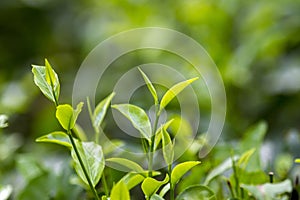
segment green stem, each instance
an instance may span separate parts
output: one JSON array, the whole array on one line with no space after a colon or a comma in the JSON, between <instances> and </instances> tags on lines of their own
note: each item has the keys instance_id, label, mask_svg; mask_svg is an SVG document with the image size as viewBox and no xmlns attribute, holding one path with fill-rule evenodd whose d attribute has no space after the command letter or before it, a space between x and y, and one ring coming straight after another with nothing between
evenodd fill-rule
<instances>
[{"instance_id":1,"label":"green stem","mask_svg":"<svg viewBox=\"0 0 300 200\"><path fill-rule=\"evenodd\" d=\"M149 170L148 175L150 177L152 177L152 173L153 161L154 149L155 135L158 123L159 117L159 112L158 108L160 107L156 106L155 119L153 130L153 136L151 138L151 142L149 150L149 155L148 170Z\"/></svg>"},{"instance_id":2,"label":"green stem","mask_svg":"<svg viewBox=\"0 0 300 200\"><path fill-rule=\"evenodd\" d=\"M100 199L95 188L94 188L90 178L85 167L83 162L76 145L74 140L71 134L71 131L68 131L68 134L73 148L78 159L83 171L88 182L89 186L93 193L96 199L96 200L100 200Z\"/></svg>"},{"instance_id":3,"label":"green stem","mask_svg":"<svg viewBox=\"0 0 300 200\"><path fill-rule=\"evenodd\" d=\"M237 197L239 197L239 192L240 194L239 187L240 189L239 182L237 169L233 156L232 158L232 162L233 172L235 183L235 189Z\"/></svg>"},{"instance_id":4,"label":"green stem","mask_svg":"<svg viewBox=\"0 0 300 200\"><path fill-rule=\"evenodd\" d=\"M174 194L174 187L171 181L171 177L172 179L171 175L172 169L172 165L170 164L169 163L168 168L169 179L170 189L170 200L174 200L175 195Z\"/></svg>"}]
</instances>

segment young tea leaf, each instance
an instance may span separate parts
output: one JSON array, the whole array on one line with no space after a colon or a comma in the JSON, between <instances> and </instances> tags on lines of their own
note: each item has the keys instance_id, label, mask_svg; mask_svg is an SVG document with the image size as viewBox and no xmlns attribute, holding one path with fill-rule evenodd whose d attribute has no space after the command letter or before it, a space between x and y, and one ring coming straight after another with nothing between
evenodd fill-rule
<instances>
[{"instance_id":1,"label":"young tea leaf","mask_svg":"<svg viewBox=\"0 0 300 200\"><path fill-rule=\"evenodd\" d=\"M8 126L7 119L8 121L8 117L6 115L2 115L1 113L0 118L0 128L4 128Z\"/></svg>"},{"instance_id":2,"label":"young tea leaf","mask_svg":"<svg viewBox=\"0 0 300 200\"><path fill-rule=\"evenodd\" d=\"M68 131L74 128L75 124L79 114L81 111L83 104L83 102L80 102L77 106L76 110L73 109L69 104L59 105L57 108L56 113L56 117L63 128Z\"/></svg>"},{"instance_id":3,"label":"young tea leaf","mask_svg":"<svg viewBox=\"0 0 300 200\"><path fill-rule=\"evenodd\" d=\"M129 191L127 187L123 181L121 181L117 183L112 189L111 193L110 200L130 200L130 196Z\"/></svg>"},{"instance_id":4,"label":"young tea leaf","mask_svg":"<svg viewBox=\"0 0 300 200\"><path fill-rule=\"evenodd\" d=\"M155 134L154 149L155 150L156 150L162 138L162 129L163 129L167 130L169 126L170 126L173 121L173 119L170 120L165 123L161 125L162 126L158 128Z\"/></svg>"},{"instance_id":5,"label":"young tea leaf","mask_svg":"<svg viewBox=\"0 0 300 200\"><path fill-rule=\"evenodd\" d=\"M69 139L68 135L66 133L59 131L57 131L40 137L36 139L36 142L42 142L55 143L60 145L65 146L71 149L72 147L72 146Z\"/></svg>"},{"instance_id":6,"label":"young tea leaf","mask_svg":"<svg viewBox=\"0 0 300 200\"><path fill-rule=\"evenodd\" d=\"M199 78L197 77L196 77L176 84L169 89L164 95L160 103L160 110L161 110L166 107L171 100L176 96L185 88L191 84L193 82Z\"/></svg>"},{"instance_id":7,"label":"young tea leaf","mask_svg":"<svg viewBox=\"0 0 300 200\"><path fill-rule=\"evenodd\" d=\"M112 105L112 108L114 108L120 111L132 124L141 134L142 136L150 142L151 142L151 137L152 133L151 124L149 119L145 111L141 108L137 106L129 104L115 104L117 105Z\"/></svg>"},{"instance_id":8,"label":"young tea leaf","mask_svg":"<svg viewBox=\"0 0 300 200\"><path fill-rule=\"evenodd\" d=\"M165 161L167 165L171 165L173 163L174 153L174 148L169 134L164 127L162 130L162 146L163 154Z\"/></svg>"},{"instance_id":9,"label":"young tea leaf","mask_svg":"<svg viewBox=\"0 0 300 200\"><path fill-rule=\"evenodd\" d=\"M159 181L153 178L149 177L146 178L143 182L141 186L144 193L146 197L150 197L154 194L155 194L158 189L163 185L167 183L169 180L169 178L167 174L165 178L163 181Z\"/></svg>"},{"instance_id":10,"label":"young tea leaf","mask_svg":"<svg viewBox=\"0 0 300 200\"><path fill-rule=\"evenodd\" d=\"M107 97L103 100L97 105L93 114L92 120L93 122L93 126L95 130L99 132L99 128L104 118L107 111L109 105L112 99L115 95L115 93L113 92Z\"/></svg>"},{"instance_id":11,"label":"young tea leaf","mask_svg":"<svg viewBox=\"0 0 300 200\"><path fill-rule=\"evenodd\" d=\"M125 176L124 175L120 181L123 181L126 185L129 191L131 189L142 182L145 178L145 177L140 174L136 173L129 172L129 174L128 172Z\"/></svg>"},{"instance_id":12,"label":"young tea leaf","mask_svg":"<svg viewBox=\"0 0 300 200\"><path fill-rule=\"evenodd\" d=\"M81 142L75 139L75 143L85 167L89 177L90 177L93 186L95 187L96 185L99 181L102 175L104 169L105 163L104 157L101 146L93 142ZM72 157L75 162L74 167L77 174L88 186L88 182L81 166L75 151L72 147L71 154Z\"/></svg>"},{"instance_id":13,"label":"young tea leaf","mask_svg":"<svg viewBox=\"0 0 300 200\"><path fill-rule=\"evenodd\" d=\"M125 167L124 171L125 170L129 170L128 169L132 171L140 173L144 172L143 168L141 166L134 162L130 160L123 158L110 158L105 161L109 164L117 164L123 167Z\"/></svg>"},{"instance_id":14,"label":"young tea leaf","mask_svg":"<svg viewBox=\"0 0 300 200\"><path fill-rule=\"evenodd\" d=\"M57 106L59 97L60 91L60 86L59 79L56 73L51 66L47 60L45 60L45 66L42 66L32 65L32 72L34 76L34 81L44 95L53 102L54 102Z\"/></svg>"},{"instance_id":15,"label":"young tea leaf","mask_svg":"<svg viewBox=\"0 0 300 200\"><path fill-rule=\"evenodd\" d=\"M157 93L153 85L145 73L139 68L138 68L143 77L144 80L147 86L153 97L155 104L156 105L158 105L158 98Z\"/></svg>"},{"instance_id":16,"label":"young tea leaf","mask_svg":"<svg viewBox=\"0 0 300 200\"><path fill-rule=\"evenodd\" d=\"M200 185L194 185L187 188L183 191L177 196L176 200L192 200L196 199L215 200L217 199L215 194L211 189L206 186Z\"/></svg>"},{"instance_id":17,"label":"young tea leaf","mask_svg":"<svg viewBox=\"0 0 300 200\"><path fill-rule=\"evenodd\" d=\"M197 165L201 163L200 161L186 161L188 162L181 163L175 166L171 173L171 183L172 185L176 185L180 178L192 168Z\"/></svg>"}]
</instances>

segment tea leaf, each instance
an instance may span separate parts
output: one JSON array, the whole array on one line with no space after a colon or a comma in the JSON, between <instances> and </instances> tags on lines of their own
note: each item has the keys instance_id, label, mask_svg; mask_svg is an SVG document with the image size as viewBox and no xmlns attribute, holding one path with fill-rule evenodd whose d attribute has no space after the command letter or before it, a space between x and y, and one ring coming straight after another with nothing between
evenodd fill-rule
<instances>
[{"instance_id":1,"label":"tea leaf","mask_svg":"<svg viewBox=\"0 0 300 200\"><path fill-rule=\"evenodd\" d=\"M199 78L197 77L195 78L194 78L184 81L181 82L176 84L169 89L164 95L160 103L160 110L161 110L166 107L171 100L176 96L185 88L193 82Z\"/></svg>"},{"instance_id":2,"label":"tea leaf","mask_svg":"<svg viewBox=\"0 0 300 200\"><path fill-rule=\"evenodd\" d=\"M170 126L173 121L173 119L170 120L160 126L157 130L155 134L154 149L155 150L156 150L162 138L162 131L160 130L164 129L167 130L169 126Z\"/></svg>"},{"instance_id":3,"label":"tea leaf","mask_svg":"<svg viewBox=\"0 0 300 200\"><path fill-rule=\"evenodd\" d=\"M72 146L69 139L68 135L65 133L60 131L56 131L40 137L35 140L37 142L42 142L55 143L60 145L65 146L69 148L72 148Z\"/></svg>"},{"instance_id":4,"label":"tea leaf","mask_svg":"<svg viewBox=\"0 0 300 200\"><path fill-rule=\"evenodd\" d=\"M121 181L117 183L112 189L111 193L110 200L130 200L129 190L128 189L123 181Z\"/></svg>"},{"instance_id":5,"label":"tea leaf","mask_svg":"<svg viewBox=\"0 0 300 200\"><path fill-rule=\"evenodd\" d=\"M142 175L137 173L128 172L125 176L124 175L120 181L123 181L126 185L129 190L131 189L143 181L146 178Z\"/></svg>"},{"instance_id":6,"label":"tea leaf","mask_svg":"<svg viewBox=\"0 0 300 200\"><path fill-rule=\"evenodd\" d=\"M149 119L145 111L141 108L137 106L129 104L115 104L117 105L112 105L112 108L114 108L120 111L132 124L141 134L144 138L146 138L150 143L151 141L151 137L152 133L150 120Z\"/></svg>"},{"instance_id":7,"label":"tea leaf","mask_svg":"<svg viewBox=\"0 0 300 200\"><path fill-rule=\"evenodd\" d=\"M49 62L45 58L45 66L42 66L32 65L32 72L34 75L34 81L44 95L49 99L56 104L57 104L59 98L60 90L60 85L58 76L51 66Z\"/></svg>"},{"instance_id":8,"label":"tea leaf","mask_svg":"<svg viewBox=\"0 0 300 200\"><path fill-rule=\"evenodd\" d=\"M85 167L89 177L90 177L93 186L95 187L96 185L99 181L103 172L105 164L105 162L101 146L93 142L81 142L75 139L75 143ZM83 171L77 156L73 148L72 147L71 155L73 159L75 162L74 167L76 172L81 179L88 185L88 182Z\"/></svg>"},{"instance_id":9,"label":"tea leaf","mask_svg":"<svg viewBox=\"0 0 300 200\"><path fill-rule=\"evenodd\" d=\"M159 181L153 178L149 177L146 178L143 182L141 186L144 193L146 197L150 197L154 194L155 194L158 189L163 185L167 183L169 180L169 178L167 174L165 178L163 181Z\"/></svg>"},{"instance_id":10,"label":"tea leaf","mask_svg":"<svg viewBox=\"0 0 300 200\"><path fill-rule=\"evenodd\" d=\"M1 197L0 199L6 200L7 198L8 200L11 195L13 190L13 187L10 185L4 185L6 186L1 186L0 189L0 197Z\"/></svg>"},{"instance_id":11,"label":"tea leaf","mask_svg":"<svg viewBox=\"0 0 300 200\"><path fill-rule=\"evenodd\" d=\"M176 185L180 178L187 172L192 168L197 165L201 163L200 161L186 161L188 162L181 163L175 166L171 173L171 183L172 185Z\"/></svg>"},{"instance_id":12,"label":"tea leaf","mask_svg":"<svg viewBox=\"0 0 300 200\"><path fill-rule=\"evenodd\" d=\"M63 128L68 131L74 128L75 124L79 114L81 111L83 104L83 102L80 102L77 106L76 110L73 109L69 104L59 105L57 108L56 113L56 117Z\"/></svg>"},{"instance_id":13,"label":"tea leaf","mask_svg":"<svg viewBox=\"0 0 300 200\"><path fill-rule=\"evenodd\" d=\"M122 166L126 168L126 170L128 169L133 171L136 172L140 173L144 172L143 168L141 166L134 162L130 160L123 158L108 158L110 159L106 159L106 162L110 163L114 163Z\"/></svg>"},{"instance_id":14,"label":"tea leaf","mask_svg":"<svg viewBox=\"0 0 300 200\"><path fill-rule=\"evenodd\" d=\"M139 68L138 68L143 77L144 80L147 86L153 97L155 104L156 105L158 105L158 98L157 93L153 85L145 73Z\"/></svg>"},{"instance_id":15,"label":"tea leaf","mask_svg":"<svg viewBox=\"0 0 300 200\"><path fill-rule=\"evenodd\" d=\"M95 130L99 132L99 128L104 118L107 111L109 105L112 99L115 95L114 91L113 93L112 93L98 104L95 109L93 115L92 122L93 120L93 126L95 129Z\"/></svg>"},{"instance_id":16,"label":"tea leaf","mask_svg":"<svg viewBox=\"0 0 300 200\"><path fill-rule=\"evenodd\" d=\"M187 188L183 191L177 196L176 200L180 200L195 199L203 199L212 200L216 200L216 198L215 194L211 189L206 186L200 185L194 185Z\"/></svg>"},{"instance_id":17,"label":"tea leaf","mask_svg":"<svg viewBox=\"0 0 300 200\"><path fill-rule=\"evenodd\" d=\"M169 134L164 127L162 130L162 146L163 154L166 164L169 165L173 163L174 153L174 148Z\"/></svg>"}]
</instances>

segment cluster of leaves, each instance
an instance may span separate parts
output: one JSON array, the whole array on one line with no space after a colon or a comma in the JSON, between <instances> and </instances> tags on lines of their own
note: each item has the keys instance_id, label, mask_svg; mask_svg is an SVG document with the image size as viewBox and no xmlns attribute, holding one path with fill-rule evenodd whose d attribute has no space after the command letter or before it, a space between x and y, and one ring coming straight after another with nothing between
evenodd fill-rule
<instances>
[{"instance_id":1,"label":"cluster of leaves","mask_svg":"<svg viewBox=\"0 0 300 200\"><path fill-rule=\"evenodd\" d=\"M142 140L141 144L147 156L148 169L145 169L137 163L131 160L119 157L112 157L108 158L108 154L115 150L108 146L100 139L103 132L101 126L115 93L111 93L92 110L89 99L87 99L87 105L95 134L93 141L89 141L84 131L76 122L84 104L82 101L74 109L70 104L59 104L60 85L58 76L46 59L45 66L39 66L33 65L34 82L40 89L45 96L55 104L56 110L55 116L64 131L55 131L36 139L37 142L46 142L55 143L67 147L70 151L73 165L78 177L72 181L86 189L86 198L119 200L117 199L130 199L130 191L139 185L146 199L152 200L173 199L179 200L184 199L272 199L297 199L297 189L288 178L274 182L272 172L269 176L261 169L259 151L267 129L266 123L262 122L251 128L244 135L243 141L239 142L236 149L230 148L230 156L212 169L206 170L210 172L201 183L201 178L195 179L199 174L196 170L192 170L189 177L180 182L181 178L189 171L199 165L201 161L191 161L179 162L174 160L175 139L168 129L175 119L171 119L158 127L158 122L162 111L175 96L198 78L193 78L176 84L167 91L159 101L155 87L145 73L139 69L142 76L153 98L155 106L155 116L154 123L151 123L149 116L143 108L130 104L117 104L110 106L125 116L140 133ZM130 171L111 183L106 181L106 173L110 171L106 163L121 166ZM153 171L153 161L154 153L160 146L167 168L160 171ZM197 150L202 145L200 137L194 141L194 146L198 144ZM0 123L2 127L6 126L5 117L1 117ZM200 167L206 168L210 163L204 161ZM159 181L158 175L165 178ZM189 182L190 176L194 180ZM116 146L120 144L116 140Z\"/></svg>"},{"instance_id":2,"label":"cluster of leaves","mask_svg":"<svg viewBox=\"0 0 300 200\"><path fill-rule=\"evenodd\" d=\"M172 119L158 127L158 121L162 111L175 96L197 79L197 78L190 79L176 84L167 91L160 102L155 89L151 82L144 72L140 70L145 82L153 97L156 109L156 113L154 125L152 127L149 117L143 109L135 105L129 104L118 104L110 106L119 111L125 116L140 133L142 138L142 145L145 152L148 156L148 169L146 170L132 160L116 157L105 159L106 155L105 145L99 139L103 133L101 128L101 124L109 107L111 101L115 94L111 94L99 103L93 111L88 98L87 101L88 108L92 124L95 131L95 137L94 141L87 141L87 137L83 130L75 123L83 107L83 102L80 102L75 109L69 104L59 104L60 85L58 76L46 59L45 66L39 66L33 65L32 71L34 75L34 81L45 96L55 104L56 108L56 119L65 131L56 131L37 138L36 142L47 142L54 143L65 146L71 151L71 156L74 163L74 168L79 178L77 181L82 186L97 199L100 199L98 185L101 178L104 192L101 198L114 200L121 199L130 199L130 190L140 184L142 190L146 199L164 199L168 192L171 200L175 198L175 186L184 175L192 168L200 163L200 161L189 161L176 164L174 161L174 152L175 140L172 141L168 129L169 125L172 123ZM105 163L118 164L130 170L110 188L105 179ZM153 156L160 143L163 151L163 156L168 167L164 180L160 181L153 177L159 175L163 172L153 171ZM183 199L195 195L203 197L213 196L213 192L205 186L199 185L189 187L176 197L176 199Z\"/></svg>"}]
</instances>

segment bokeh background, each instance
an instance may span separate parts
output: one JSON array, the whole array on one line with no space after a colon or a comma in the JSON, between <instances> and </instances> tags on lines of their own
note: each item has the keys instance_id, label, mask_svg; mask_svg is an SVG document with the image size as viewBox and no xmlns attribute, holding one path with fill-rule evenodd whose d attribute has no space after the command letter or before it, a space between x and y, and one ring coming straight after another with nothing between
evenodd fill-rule
<instances>
[{"instance_id":1,"label":"bokeh background","mask_svg":"<svg viewBox=\"0 0 300 200\"><path fill-rule=\"evenodd\" d=\"M224 129L220 143L238 140L248 127L262 120L268 124L267 134L264 140L270 156L265 152L267 162L272 163L278 154L287 156L289 161L300 155L300 111L299 107L300 99L300 0L254 1L230 0L168 0L164 1L152 0L115 0L105 1L93 0L89 1L79 0L0 0L0 113L9 115L9 127L0 131L0 184L14 184L16 193L20 192L26 183L25 177L33 177L42 172L39 166L43 160L45 167L53 158L49 155L49 160L45 162L45 154L51 152L60 154L55 156L55 162L60 163L59 156L68 157L68 152L54 145L42 145L34 142L35 138L59 127L54 116L54 107L38 90L32 81L31 64L43 65L44 58L48 58L60 77L62 88L61 101L71 103L73 81L82 61L97 44L112 35L128 29L151 26L170 28L181 32L193 38L201 44L213 58L223 78L227 96L227 114ZM125 63L118 63L130 66L145 62L148 58L131 56ZM201 101L204 117L209 115L209 98L205 96L206 101ZM74 195L79 193L80 189L69 186L65 177L59 177L65 180L60 182L73 189ZM105 94L109 91L111 83L107 82L108 88Z\"/></svg>"}]
</instances>

